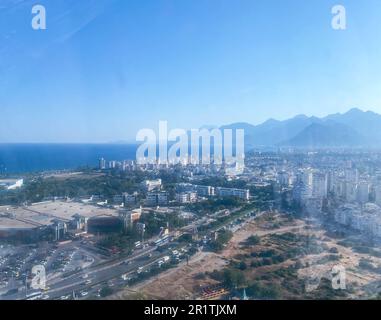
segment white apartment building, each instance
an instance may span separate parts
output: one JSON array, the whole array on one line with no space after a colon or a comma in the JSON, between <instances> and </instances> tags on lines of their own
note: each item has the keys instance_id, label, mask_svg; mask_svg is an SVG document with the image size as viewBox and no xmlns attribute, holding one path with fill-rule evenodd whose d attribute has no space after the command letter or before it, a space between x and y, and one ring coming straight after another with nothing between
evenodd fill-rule
<instances>
[{"instance_id":1,"label":"white apartment building","mask_svg":"<svg viewBox=\"0 0 381 320\"><path fill-rule=\"evenodd\" d=\"M197 193L195 192L182 192L184 193L180 193L176 194L176 200L177 202L182 204L189 203L193 203L197 201Z\"/></svg>"},{"instance_id":2,"label":"white apartment building","mask_svg":"<svg viewBox=\"0 0 381 320\"><path fill-rule=\"evenodd\" d=\"M106 169L106 160L104 158L100 158L99 161L99 169L102 170Z\"/></svg>"},{"instance_id":3,"label":"white apartment building","mask_svg":"<svg viewBox=\"0 0 381 320\"><path fill-rule=\"evenodd\" d=\"M249 200L250 194L248 189L241 189L231 188L217 187L216 190L217 196L222 197L227 197L231 196L233 197L237 197L244 200Z\"/></svg>"},{"instance_id":4,"label":"white apartment building","mask_svg":"<svg viewBox=\"0 0 381 320\"><path fill-rule=\"evenodd\" d=\"M158 179L154 180L146 180L142 182L142 187L145 191L150 192L154 190L156 190L160 189L162 184L162 180L161 179Z\"/></svg>"}]
</instances>

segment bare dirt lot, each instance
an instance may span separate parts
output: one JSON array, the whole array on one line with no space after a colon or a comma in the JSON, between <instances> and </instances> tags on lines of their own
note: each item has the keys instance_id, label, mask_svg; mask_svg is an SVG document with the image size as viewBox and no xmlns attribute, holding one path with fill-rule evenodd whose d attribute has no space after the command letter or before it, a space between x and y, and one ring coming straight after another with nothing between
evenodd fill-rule
<instances>
[{"instance_id":1,"label":"bare dirt lot","mask_svg":"<svg viewBox=\"0 0 381 320\"><path fill-rule=\"evenodd\" d=\"M374 296L381 278L381 254L360 253L344 243L342 238L329 237L323 228L317 226L313 226L304 220L290 218L284 215L269 213L246 225L235 233L227 246L221 253L199 252L190 260L189 265L183 264L141 284L113 295L111 299L127 299L136 298L136 291L141 299L196 299L201 297L202 288L221 282L211 275L226 268L236 269L244 275L249 292L253 291L258 295L261 291L264 296L258 296L253 298L296 299L337 299L368 298ZM337 265L344 267L346 290L336 290L331 289L332 273L332 268ZM252 234L260 238L260 243L253 245L249 245L245 242ZM308 280L317 276L321 278L313 288L307 286Z\"/></svg>"}]
</instances>

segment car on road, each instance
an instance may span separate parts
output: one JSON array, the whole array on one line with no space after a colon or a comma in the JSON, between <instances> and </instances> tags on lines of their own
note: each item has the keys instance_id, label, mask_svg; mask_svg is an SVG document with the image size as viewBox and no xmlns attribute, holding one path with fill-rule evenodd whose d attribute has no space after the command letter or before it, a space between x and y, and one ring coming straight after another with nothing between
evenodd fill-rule
<instances>
[{"instance_id":1,"label":"car on road","mask_svg":"<svg viewBox=\"0 0 381 320\"><path fill-rule=\"evenodd\" d=\"M88 295L88 292L86 291L84 291L79 294L83 297L84 297Z\"/></svg>"},{"instance_id":2,"label":"car on road","mask_svg":"<svg viewBox=\"0 0 381 320\"><path fill-rule=\"evenodd\" d=\"M120 277L125 281L128 281L132 279L130 278L132 277L128 276L128 274L125 274Z\"/></svg>"}]
</instances>

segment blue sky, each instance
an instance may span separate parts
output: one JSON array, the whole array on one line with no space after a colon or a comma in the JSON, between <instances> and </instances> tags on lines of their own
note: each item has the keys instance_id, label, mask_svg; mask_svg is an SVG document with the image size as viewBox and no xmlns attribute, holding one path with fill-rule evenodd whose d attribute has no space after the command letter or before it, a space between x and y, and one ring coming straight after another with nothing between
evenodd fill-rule
<instances>
[{"instance_id":1,"label":"blue sky","mask_svg":"<svg viewBox=\"0 0 381 320\"><path fill-rule=\"evenodd\" d=\"M120 0L1 0L0 5L0 142L104 142L132 139L140 128L157 128L159 120L167 120L171 128L192 128L206 124L220 125L241 121L257 124L269 118L285 119L301 113L318 116L345 111L354 107L381 113L381 10L380 0ZM337 4L345 5L347 12L347 31L336 31L331 28L331 8ZM36 31L31 28L31 7L37 3L45 6L47 13L47 30Z\"/></svg>"}]
</instances>

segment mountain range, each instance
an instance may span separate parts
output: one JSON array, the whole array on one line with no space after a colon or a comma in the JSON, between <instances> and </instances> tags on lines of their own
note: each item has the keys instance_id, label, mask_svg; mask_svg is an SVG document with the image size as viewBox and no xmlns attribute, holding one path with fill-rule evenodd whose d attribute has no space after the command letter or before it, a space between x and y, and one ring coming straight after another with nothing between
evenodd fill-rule
<instances>
[{"instance_id":1,"label":"mountain range","mask_svg":"<svg viewBox=\"0 0 381 320\"><path fill-rule=\"evenodd\" d=\"M287 120L281 121L270 119L259 125L253 125L245 122L239 123L235 123L221 127L221 129L245 129L245 143L246 147L288 147L314 148L335 147L381 147L381 115L370 111L363 111L357 108L354 108L343 114L339 113L333 114L320 118L312 116L300 115Z\"/></svg>"}]
</instances>

